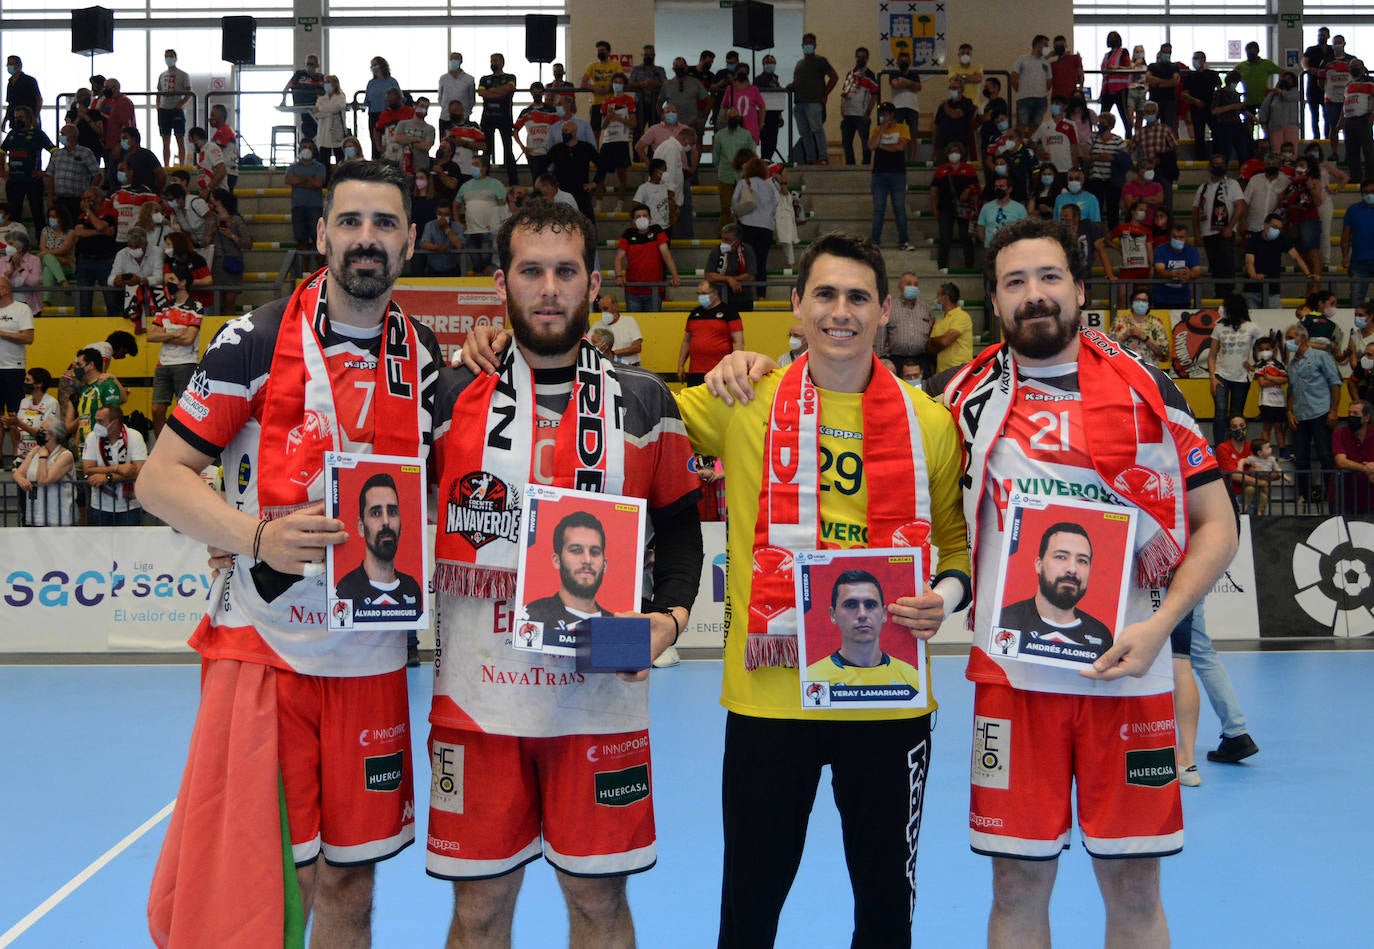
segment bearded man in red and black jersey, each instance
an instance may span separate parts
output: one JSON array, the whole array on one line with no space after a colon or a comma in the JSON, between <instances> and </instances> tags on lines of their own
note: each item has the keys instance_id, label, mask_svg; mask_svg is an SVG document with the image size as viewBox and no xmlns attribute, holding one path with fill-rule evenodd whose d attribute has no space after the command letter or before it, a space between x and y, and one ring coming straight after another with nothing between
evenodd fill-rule
<instances>
[{"instance_id":1,"label":"bearded man in red and black jersey","mask_svg":"<svg viewBox=\"0 0 1374 949\"><path fill-rule=\"evenodd\" d=\"M207 615L190 641L203 657L202 699L181 791L153 883L148 917L159 947L187 940L264 945L280 940L295 901L312 921L312 945L362 945L369 939L374 865L413 843L414 829L404 630L331 630L326 625L325 549L348 538L344 522L323 515L323 454L332 451L426 457L440 355L433 333L406 316L389 296L415 241L409 184L398 169L379 162L350 161L337 168L317 232L317 247L327 262L291 295L229 322L211 343L160 437L136 490L146 507L177 529L224 553ZM208 488L198 474L218 457L235 474L225 499ZM283 879L284 838L296 867L295 879ZM254 893L253 912L244 914L243 892Z\"/></svg>"}]
</instances>

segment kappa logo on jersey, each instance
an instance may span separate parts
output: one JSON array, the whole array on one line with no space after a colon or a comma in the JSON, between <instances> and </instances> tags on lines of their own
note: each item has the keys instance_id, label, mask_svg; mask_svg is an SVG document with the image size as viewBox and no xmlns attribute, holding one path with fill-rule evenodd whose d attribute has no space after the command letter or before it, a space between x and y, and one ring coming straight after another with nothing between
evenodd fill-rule
<instances>
[{"instance_id":1,"label":"kappa logo on jersey","mask_svg":"<svg viewBox=\"0 0 1374 949\"><path fill-rule=\"evenodd\" d=\"M974 785L987 788L1007 790L1010 786L1011 720L975 716L971 772L971 780Z\"/></svg>"},{"instance_id":2,"label":"kappa logo on jersey","mask_svg":"<svg viewBox=\"0 0 1374 949\"><path fill-rule=\"evenodd\" d=\"M495 540L518 541L520 525L520 496L518 490L488 471L474 471L465 475L456 482L447 501L445 524L445 533L461 535L475 550Z\"/></svg>"},{"instance_id":3,"label":"kappa logo on jersey","mask_svg":"<svg viewBox=\"0 0 1374 949\"><path fill-rule=\"evenodd\" d=\"M198 367L188 382L186 391L193 393L196 398L202 401L207 401L211 394L211 386L206 372Z\"/></svg>"},{"instance_id":4,"label":"kappa logo on jersey","mask_svg":"<svg viewBox=\"0 0 1374 949\"><path fill-rule=\"evenodd\" d=\"M223 346L230 346L239 344L247 333L253 328L251 313L226 323L212 341L206 351L206 355Z\"/></svg>"},{"instance_id":5,"label":"kappa logo on jersey","mask_svg":"<svg viewBox=\"0 0 1374 949\"><path fill-rule=\"evenodd\" d=\"M324 453L334 449L333 426L328 416L314 410L306 410L304 420L290 431L287 438L287 454L290 461L290 478L293 484L308 488L323 474Z\"/></svg>"}]
</instances>

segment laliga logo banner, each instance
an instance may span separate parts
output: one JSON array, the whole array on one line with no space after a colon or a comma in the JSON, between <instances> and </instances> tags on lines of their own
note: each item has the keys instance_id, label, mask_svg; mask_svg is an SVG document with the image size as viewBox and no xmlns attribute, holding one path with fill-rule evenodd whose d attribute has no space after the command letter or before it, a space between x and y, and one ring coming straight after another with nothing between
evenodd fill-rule
<instances>
[{"instance_id":1,"label":"laliga logo banner","mask_svg":"<svg viewBox=\"0 0 1374 949\"><path fill-rule=\"evenodd\" d=\"M1257 548L1266 554L1256 562L1260 636L1294 637L1325 636L1360 637L1374 632L1374 523L1337 517L1286 517L1282 518L1252 518L1251 527Z\"/></svg>"},{"instance_id":2,"label":"laliga logo banner","mask_svg":"<svg viewBox=\"0 0 1374 949\"><path fill-rule=\"evenodd\" d=\"M0 531L0 603L7 619L0 627L0 652L87 652L164 650L186 650L186 641L206 611L213 582L204 546L166 527L76 528L13 528Z\"/></svg>"}]
</instances>

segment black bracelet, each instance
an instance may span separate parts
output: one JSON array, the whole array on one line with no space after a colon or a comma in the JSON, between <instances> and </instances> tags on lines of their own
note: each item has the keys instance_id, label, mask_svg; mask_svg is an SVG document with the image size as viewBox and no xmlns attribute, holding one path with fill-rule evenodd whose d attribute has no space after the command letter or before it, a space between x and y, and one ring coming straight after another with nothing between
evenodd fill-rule
<instances>
[{"instance_id":1,"label":"black bracelet","mask_svg":"<svg viewBox=\"0 0 1374 949\"><path fill-rule=\"evenodd\" d=\"M261 540L265 527L268 522L268 519L262 519L257 527L252 547L252 557L255 562L260 560L259 553Z\"/></svg>"},{"instance_id":2,"label":"black bracelet","mask_svg":"<svg viewBox=\"0 0 1374 949\"><path fill-rule=\"evenodd\" d=\"M666 615L673 621L675 628L675 633L673 643L674 646L679 639L682 629L681 625L676 617L672 607L657 610L656 612Z\"/></svg>"}]
</instances>

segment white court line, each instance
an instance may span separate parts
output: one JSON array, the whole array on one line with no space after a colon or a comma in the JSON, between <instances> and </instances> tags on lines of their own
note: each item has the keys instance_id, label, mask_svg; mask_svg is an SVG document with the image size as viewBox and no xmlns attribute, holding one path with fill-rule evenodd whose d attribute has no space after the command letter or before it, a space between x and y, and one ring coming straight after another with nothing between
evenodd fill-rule
<instances>
[{"instance_id":1,"label":"white court line","mask_svg":"<svg viewBox=\"0 0 1374 949\"><path fill-rule=\"evenodd\" d=\"M175 799L95 860L0 936L0 949L5 949L78 888L169 815L175 803Z\"/></svg>"}]
</instances>

